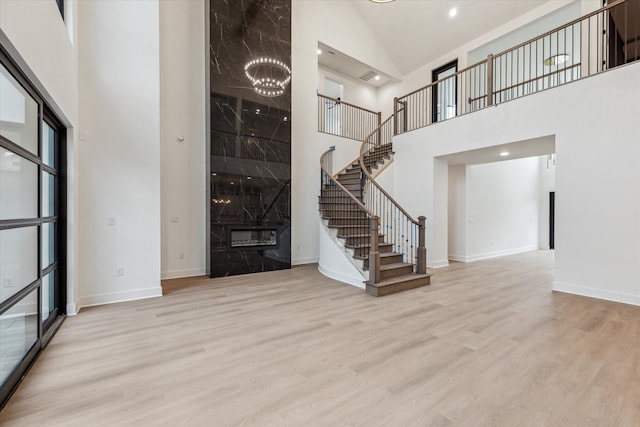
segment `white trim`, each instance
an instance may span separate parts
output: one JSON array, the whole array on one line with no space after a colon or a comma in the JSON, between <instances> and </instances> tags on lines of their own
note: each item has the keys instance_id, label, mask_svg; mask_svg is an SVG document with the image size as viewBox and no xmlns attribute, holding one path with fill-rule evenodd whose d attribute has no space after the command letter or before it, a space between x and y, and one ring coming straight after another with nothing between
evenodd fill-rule
<instances>
[{"instance_id":1,"label":"white trim","mask_svg":"<svg viewBox=\"0 0 640 427\"><path fill-rule=\"evenodd\" d=\"M167 271L161 273L161 280L170 279L190 277L206 275L206 269L202 267L200 268L196 268L180 270Z\"/></svg>"},{"instance_id":2,"label":"white trim","mask_svg":"<svg viewBox=\"0 0 640 427\"><path fill-rule=\"evenodd\" d=\"M609 291L605 290L586 287L571 284L562 282L554 281L552 290L554 291L566 293L605 300L628 304L638 306L640 306L640 295L635 295Z\"/></svg>"},{"instance_id":3,"label":"white trim","mask_svg":"<svg viewBox=\"0 0 640 427\"><path fill-rule=\"evenodd\" d=\"M67 316L73 316L77 315L77 309L78 305L75 301L74 303L70 303L66 305L66 310Z\"/></svg>"},{"instance_id":4,"label":"white trim","mask_svg":"<svg viewBox=\"0 0 640 427\"><path fill-rule=\"evenodd\" d=\"M436 261L432 261L427 263L427 266L430 268L440 268L449 266L449 264L448 260L438 260Z\"/></svg>"},{"instance_id":5,"label":"white trim","mask_svg":"<svg viewBox=\"0 0 640 427\"><path fill-rule=\"evenodd\" d=\"M158 287L121 292L112 293L81 297L78 304L79 308L108 304L130 301L158 297L162 297L162 288L158 286Z\"/></svg>"},{"instance_id":6,"label":"white trim","mask_svg":"<svg viewBox=\"0 0 640 427\"><path fill-rule=\"evenodd\" d=\"M365 289L364 278L363 276L362 281L355 281L354 278L340 273L329 270L319 265L318 267L318 271L325 276L334 280L353 286L357 287L361 289Z\"/></svg>"},{"instance_id":7,"label":"white trim","mask_svg":"<svg viewBox=\"0 0 640 427\"><path fill-rule=\"evenodd\" d=\"M488 252L475 255L465 256L449 255L449 259L456 261L463 262L470 262L504 256L519 254L520 253L540 250L536 244L535 246L530 246L519 248L500 251Z\"/></svg>"},{"instance_id":8,"label":"white trim","mask_svg":"<svg viewBox=\"0 0 640 427\"><path fill-rule=\"evenodd\" d=\"M291 264L294 265L314 264L319 262L319 258L317 257L308 257L306 258L300 258L292 260Z\"/></svg>"}]
</instances>

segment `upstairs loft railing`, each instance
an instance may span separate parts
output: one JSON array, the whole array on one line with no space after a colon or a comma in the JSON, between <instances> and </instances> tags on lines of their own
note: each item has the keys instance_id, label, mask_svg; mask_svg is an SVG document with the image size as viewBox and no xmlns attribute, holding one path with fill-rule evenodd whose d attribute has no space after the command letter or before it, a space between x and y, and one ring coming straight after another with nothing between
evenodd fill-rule
<instances>
[{"instance_id":1,"label":"upstairs loft railing","mask_svg":"<svg viewBox=\"0 0 640 427\"><path fill-rule=\"evenodd\" d=\"M381 113L372 111L343 101L320 94L317 95L318 109L318 131L355 140L362 141L381 124Z\"/></svg>"},{"instance_id":2,"label":"upstairs loft railing","mask_svg":"<svg viewBox=\"0 0 640 427\"><path fill-rule=\"evenodd\" d=\"M361 145L359 162L362 170L362 185L363 203L379 220L379 231L384 237L384 242L393 244L393 251L402 254L403 262L413 264L415 274L426 274L426 218L421 216L416 220L401 207L375 180L372 174L372 168L377 164L380 157L390 154L392 149L393 121L391 116L366 138Z\"/></svg>"},{"instance_id":3,"label":"upstairs loft railing","mask_svg":"<svg viewBox=\"0 0 640 427\"><path fill-rule=\"evenodd\" d=\"M487 59L465 68L446 78L439 80L394 100L394 135L430 125L435 122L446 120L603 72L621 65L640 59L640 0L619 0L571 22L496 55L488 55Z\"/></svg>"}]
</instances>

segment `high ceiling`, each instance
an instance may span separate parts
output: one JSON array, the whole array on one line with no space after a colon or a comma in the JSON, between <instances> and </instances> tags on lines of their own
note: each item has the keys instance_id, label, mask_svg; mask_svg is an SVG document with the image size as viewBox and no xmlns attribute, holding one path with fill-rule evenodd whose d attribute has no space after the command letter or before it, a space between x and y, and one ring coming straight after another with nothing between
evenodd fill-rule
<instances>
[{"instance_id":1,"label":"high ceiling","mask_svg":"<svg viewBox=\"0 0 640 427\"><path fill-rule=\"evenodd\" d=\"M501 25L510 21L544 4L548 0L398 0L390 3L378 4L368 1L360 0L353 3L357 10L375 31L377 35L377 43L387 52L403 74L407 73L463 45ZM457 16L449 17L449 11L453 8L457 8Z\"/></svg>"}]
</instances>

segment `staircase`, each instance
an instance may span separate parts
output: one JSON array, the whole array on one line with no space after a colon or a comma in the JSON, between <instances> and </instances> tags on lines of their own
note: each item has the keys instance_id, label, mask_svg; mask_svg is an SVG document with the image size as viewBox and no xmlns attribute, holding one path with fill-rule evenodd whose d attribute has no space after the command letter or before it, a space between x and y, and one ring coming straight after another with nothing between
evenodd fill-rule
<instances>
[{"instance_id":1,"label":"staircase","mask_svg":"<svg viewBox=\"0 0 640 427\"><path fill-rule=\"evenodd\" d=\"M407 255L397 251L399 246L385 240L385 234L378 232L379 218L364 205L365 185L366 180L364 170L361 166L361 158L368 172L377 169L391 159L392 151L392 143L386 143L369 150L365 156L357 159L335 176L326 173L323 166L323 179L319 205L321 217L329 229L335 230L337 238L341 240L353 262L361 271L369 273L369 279L365 283L367 293L374 296L382 296L430 284L430 274L416 274L413 264L402 260ZM370 259L375 259L374 272L370 264ZM323 158L331 151L330 149Z\"/></svg>"}]
</instances>

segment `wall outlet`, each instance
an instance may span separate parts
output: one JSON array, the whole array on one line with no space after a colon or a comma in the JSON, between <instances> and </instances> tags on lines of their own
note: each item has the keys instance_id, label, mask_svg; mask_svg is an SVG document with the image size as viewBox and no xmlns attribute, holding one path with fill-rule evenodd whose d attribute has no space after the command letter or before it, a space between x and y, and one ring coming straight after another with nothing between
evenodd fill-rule
<instances>
[{"instance_id":1,"label":"wall outlet","mask_svg":"<svg viewBox=\"0 0 640 427\"><path fill-rule=\"evenodd\" d=\"M121 267L116 269L116 275L117 277L121 277L124 276L124 268Z\"/></svg>"},{"instance_id":2,"label":"wall outlet","mask_svg":"<svg viewBox=\"0 0 640 427\"><path fill-rule=\"evenodd\" d=\"M109 226L115 226L117 223L116 217L109 217L107 222Z\"/></svg>"},{"instance_id":3,"label":"wall outlet","mask_svg":"<svg viewBox=\"0 0 640 427\"><path fill-rule=\"evenodd\" d=\"M10 288L14 287L14 282L12 278L4 278L3 281L3 287L6 288Z\"/></svg>"},{"instance_id":4,"label":"wall outlet","mask_svg":"<svg viewBox=\"0 0 640 427\"><path fill-rule=\"evenodd\" d=\"M184 252L180 252L179 255L179 260L184 260Z\"/></svg>"}]
</instances>

